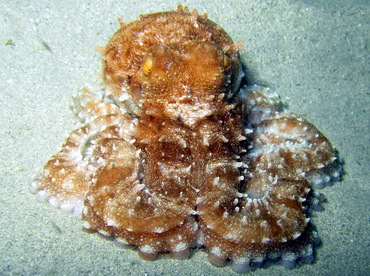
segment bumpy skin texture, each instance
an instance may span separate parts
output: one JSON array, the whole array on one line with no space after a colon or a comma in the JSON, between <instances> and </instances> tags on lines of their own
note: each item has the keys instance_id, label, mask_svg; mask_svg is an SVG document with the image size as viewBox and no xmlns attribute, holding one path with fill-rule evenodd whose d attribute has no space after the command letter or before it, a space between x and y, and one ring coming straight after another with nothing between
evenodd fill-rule
<instances>
[{"instance_id":1,"label":"bumpy skin texture","mask_svg":"<svg viewBox=\"0 0 370 276\"><path fill-rule=\"evenodd\" d=\"M140 20L122 25L106 47L102 48L104 84L99 87L82 89L76 99L75 113L87 124L71 133L60 151L47 162L42 173L35 179L30 188L40 201L46 201L64 211L82 215L86 222L84 228L112 238L120 245L136 246L141 257L153 261L159 253L170 253L173 258L187 258L190 248L203 246L208 250L210 263L220 266L231 260L234 271L247 272L252 262L261 264L267 256L280 259L289 263L300 257L312 258L312 244L314 239L308 225L306 200L312 185L324 185L331 180L328 173L333 173L334 151L329 141L311 124L293 114L284 111L277 95L263 87L239 88L241 72L238 54L242 44L234 44L229 36L217 25L195 11L191 14L180 6L178 10L141 16Z\"/></svg>"}]
</instances>

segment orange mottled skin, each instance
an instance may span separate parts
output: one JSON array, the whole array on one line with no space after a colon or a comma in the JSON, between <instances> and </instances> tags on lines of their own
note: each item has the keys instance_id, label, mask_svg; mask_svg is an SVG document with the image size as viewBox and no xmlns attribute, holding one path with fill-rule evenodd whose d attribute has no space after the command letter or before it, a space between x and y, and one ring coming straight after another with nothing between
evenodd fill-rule
<instances>
[{"instance_id":1,"label":"orange mottled skin","mask_svg":"<svg viewBox=\"0 0 370 276\"><path fill-rule=\"evenodd\" d=\"M39 200L83 216L86 221L85 228L111 238L121 245L137 246L141 257L152 261L161 253L169 253L173 258L188 258L190 248L203 246L208 250L210 263L220 266L231 260L234 271L247 272L252 261L260 263L268 256L276 256L288 261L301 257L312 257L311 245L313 241L306 213L306 204L312 184L325 180L325 173L333 172L334 150L329 141L310 123L284 110L278 97L265 88L253 87L249 89L240 87L241 69L238 52L243 43L234 43L222 28L208 19L179 6L178 10L145 15L128 24L123 23L106 47L99 49L103 56L103 85L94 90L84 89L77 95L75 112L87 124L71 133L60 152L51 157L31 187Z\"/></svg>"}]
</instances>

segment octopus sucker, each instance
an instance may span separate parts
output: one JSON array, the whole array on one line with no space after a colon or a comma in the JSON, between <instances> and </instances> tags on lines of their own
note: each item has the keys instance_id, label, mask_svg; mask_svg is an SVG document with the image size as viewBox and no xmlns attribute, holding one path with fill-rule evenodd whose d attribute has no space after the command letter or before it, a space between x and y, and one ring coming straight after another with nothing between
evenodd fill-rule
<instances>
[{"instance_id":1,"label":"octopus sucker","mask_svg":"<svg viewBox=\"0 0 370 276\"><path fill-rule=\"evenodd\" d=\"M81 89L74 99L73 111L84 125L70 134L59 152L52 156L28 189L36 195L37 201L46 202L51 206L82 217L84 229L114 241L119 246L136 248L141 258L152 261L164 253L175 259L187 259L192 249L204 247L208 254L208 260L215 266L230 265L235 272L244 273L261 266L270 259L279 259L282 265L291 269L298 261L310 263L313 259L313 251L318 239L309 218L309 208L319 210L322 199L314 188L323 188L341 177L335 150L327 138L314 126L300 116L287 111L278 94L268 88L257 86L247 86L239 55L244 43L234 41L221 27L196 11L179 5L177 10L144 15L129 24L119 20L121 26L105 47L96 48L102 55L102 80Z\"/></svg>"}]
</instances>

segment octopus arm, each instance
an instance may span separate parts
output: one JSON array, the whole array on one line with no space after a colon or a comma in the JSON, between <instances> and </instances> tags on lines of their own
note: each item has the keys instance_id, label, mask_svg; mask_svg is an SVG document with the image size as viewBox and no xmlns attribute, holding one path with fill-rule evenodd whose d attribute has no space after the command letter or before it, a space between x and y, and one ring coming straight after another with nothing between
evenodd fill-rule
<instances>
[{"instance_id":1,"label":"octopus arm","mask_svg":"<svg viewBox=\"0 0 370 276\"><path fill-rule=\"evenodd\" d=\"M221 265L228 259L232 260L234 266L248 268L251 260L258 260L276 252L280 256L297 252L309 244L310 239L306 232L308 221L305 204L310 190L312 175L323 174L332 168L335 157L334 149L330 143L313 125L291 113L282 111L282 105L278 97L268 89L255 86L247 92L248 98L244 99L239 94L239 99L242 103L247 127L248 141L248 147L245 155L241 157L242 162L248 168L242 173L240 185L235 185L235 179L229 177L217 178L210 176L207 181L207 194L198 206L203 243L209 250L209 260L216 265ZM236 175L229 170L229 175Z\"/></svg>"},{"instance_id":2,"label":"octopus arm","mask_svg":"<svg viewBox=\"0 0 370 276\"><path fill-rule=\"evenodd\" d=\"M336 168L336 156L335 149L327 138L314 126L310 123L294 114L285 111L278 95L267 88L256 86L240 91L239 99L243 104L248 136L251 145L244 161L250 164L250 171L269 171L273 177L277 176L281 178L298 178L307 179L312 187L319 188L329 185L332 180L338 177L339 168Z\"/></svg>"},{"instance_id":3,"label":"octopus arm","mask_svg":"<svg viewBox=\"0 0 370 276\"><path fill-rule=\"evenodd\" d=\"M73 99L74 101L71 107L72 110L82 123L90 122L96 118L100 116L104 116L110 114L122 114L127 113L125 109L120 108L112 98L106 96L108 87L107 89L104 83L92 83L79 90L77 94Z\"/></svg>"},{"instance_id":4,"label":"octopus arm","mask_svg":"<svg viewBox=\"0 0 370 276\"><path fill-rule=\"evenodd\" d=\"M39 175L35 179L30 187L30 191L37 194L37 199L42 202L48 202L51 206L60 208L65 212L72 212L77 216L81 215L84 197L90 186L94 171L98 165L97 160L93 161L91 158L95 148L96 141L107 135L120 135L113 130L114 126L122 124L128 127L131 123L127 117L119 117L115 115L102 116L94 120L90 123L72 132L68 137L59 152L50 158Z\"/></svg>"},{"instance_id":5,"label":"octopus arm","mask_svg":"<svg viewBox=\"0 0 370 276\"><path fill-rule=\"evenodd\" d=\"M84 217L88 222L84 227L90 230L97 231L102 235L111 237L121 244L139 247L139 255L145 259L154 260L160 252L170 252L174 257L184 258L189 252L190 243L194 240L197 224L192 216L193 210L186 201L171 194L153 187L152 183L143 181L141 173L143 162L141 151L134 146L132 142L121 139L106 138L100 141L102 152L97 151L96 155L105 160L104 164L97 170L92 179L92 184L86 196L85 202Z\"/></svg>"},{"instance_id":6,"label":"octopus arm","mask_svg":"<svg viewBox=\"0 0 370 276\"><path fill-rule=\"evenodd\" d=\"M199 208L201 222L205 235L204 240L204 244L211 252L214 247L218 247L220 251L220 255L225 258L236 259L243 257L247 257L251 258L262 251L268 252L268 248L273 244L282 244L299 237L301 233L305 230L307 223L304 206L302 204L309 190L308 182L304 180L282 179L271 183L269 179L261 175L249 180L251 186L263 187L258 192L246 190L246 193L242 194L235 192L233 197L231 193L225 195L224 189L213 188L212 195L219 199L215 204L213 199L209 200L206 199ZM249 249L253 247L253 252Z\"/></svg>"}]
</instances>

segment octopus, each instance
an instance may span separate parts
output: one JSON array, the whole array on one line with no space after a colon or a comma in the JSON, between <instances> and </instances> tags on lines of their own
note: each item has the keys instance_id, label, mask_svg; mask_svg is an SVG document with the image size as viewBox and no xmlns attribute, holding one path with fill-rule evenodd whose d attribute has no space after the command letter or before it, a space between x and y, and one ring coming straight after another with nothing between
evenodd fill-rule
<instances>
[{"instance_id":1,"label":"octopus","mask_svg":"<svg viewBox=\"0 0 370 276\"><path fill-rule=\"evenodd\" d=\"M121 26L105 47L97 47L103 59L102 81L81 89L75 99L73 110L84 125L70 134L59 152L50 158L29 187L38 200L84 219L83 229L111 239L118 245L137 249L140 257L147 260L154 260L166 254L175 259L187 259L194 248L204 248L212 265L219 266L230 264L233 270L242 273L263 265L267 260L279 260L285 267L293 267L297 261L313 262L313 249L318 238L307 216L315 195L314 189L328 185L337 177L335 149L324 135L303 118L286 110L278 95L268 88L246 85L244 70L239 55L243 42L235 43L221 27L196 11L192 12L180 5L177 10L144 15L129 24L120 20Z\"/></svg>"}]
</instances>

